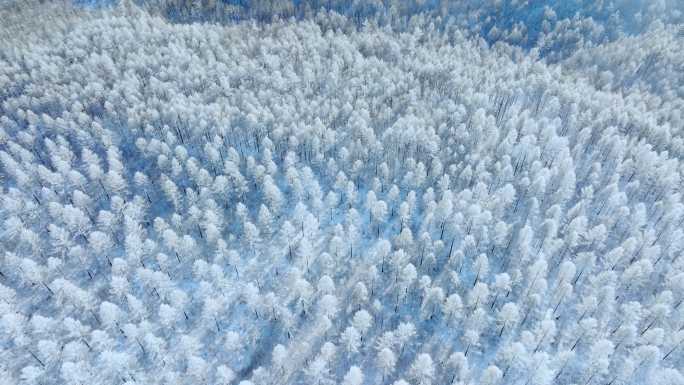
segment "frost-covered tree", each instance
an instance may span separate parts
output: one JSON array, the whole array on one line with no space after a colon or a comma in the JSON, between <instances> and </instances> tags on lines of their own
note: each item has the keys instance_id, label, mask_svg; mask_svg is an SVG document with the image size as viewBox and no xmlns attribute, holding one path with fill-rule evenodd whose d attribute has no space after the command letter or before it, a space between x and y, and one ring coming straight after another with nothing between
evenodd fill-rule
<instances>
[{"instance_id":1,"label":"frost-covered tree","mask_svg":"<svg viewBox=\"0 0 684 385\"><path fill-rule=\"evenodd\" d=\"M364 382L364 377L362 372L360 368L356 366L352 366L344 377L342 384L345 385L360 385Z\"/></svg>"},{"instance_id":2,"label":"frost-covered tree","mask_svg":"<svg viewBox=\"0 0 684 385\"><path fill-rule=\"evenodd\" d=\"M393 351L386 347L381 349L378 353L377 358L377 364L382 373L383 383L385 378L394 371L396 363L396 357Z\"/></svg>"},{"instance_id":3,"label":"frost-covered tree","mask_svg":"<svg viewBox=\"0 0 684 385\"><path fill-rule=\"evenodd\" d=\"M410 373L411 377L415 380L417 384L426 385L431 384L434 378L435 374L435 369L434 364L430 355L425 353L420 353L416 358L410 368Z\"/></svg>"}]
</instances>

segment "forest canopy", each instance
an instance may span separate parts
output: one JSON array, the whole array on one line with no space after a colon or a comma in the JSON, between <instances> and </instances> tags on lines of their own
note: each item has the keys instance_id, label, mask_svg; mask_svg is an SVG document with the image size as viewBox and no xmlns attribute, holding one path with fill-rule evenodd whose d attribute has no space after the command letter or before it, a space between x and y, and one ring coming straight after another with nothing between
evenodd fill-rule
<instances>
[{"instance_id":1,"label":"forest canopy","mask_svg":"<svg viewBox=\"0 0 684 385\"><path fill-rule=\"evenodd\" d=\"M0 105L0 376L10 384L238 384L545 385L684 384L684 206L682 199L684 140L684 34L680 4L661 1L621 8L581 3L573 12L551 0L538 12L531 2L502 1L480 2L310 2L132 1L100 5L29 1L0 3Z\"/></svg>"}]
</instances>

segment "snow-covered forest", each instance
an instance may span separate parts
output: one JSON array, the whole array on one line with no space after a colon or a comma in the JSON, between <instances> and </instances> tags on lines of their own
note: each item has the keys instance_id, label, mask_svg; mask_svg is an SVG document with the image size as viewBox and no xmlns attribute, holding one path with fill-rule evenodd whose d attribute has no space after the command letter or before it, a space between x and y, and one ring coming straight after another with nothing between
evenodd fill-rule
<instances>
[{"instance_id":1,"label":"snow-covered forest","mask_svg":"<svg viewBox=\"0 0 684 385\"><path fill-rule=\"evenodd\" d=\"M684 385L684 43L683 4L677 1L356 1L44 1L0 1L0 384L65 385L333 385Z\"/></svg>"}]
</instances>

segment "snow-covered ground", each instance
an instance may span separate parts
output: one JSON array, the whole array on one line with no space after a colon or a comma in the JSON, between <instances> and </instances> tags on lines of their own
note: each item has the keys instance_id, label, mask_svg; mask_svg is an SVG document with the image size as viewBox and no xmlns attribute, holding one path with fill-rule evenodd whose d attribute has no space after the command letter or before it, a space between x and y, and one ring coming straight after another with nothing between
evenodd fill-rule
<instances>
[{"instance_id":1,"label":"snow-covered ground","mask_svg":"<svg viewBox=\"0 0 684 385\"><path fill-rule=\"evenodd\" d=\"M484 25L515 26L522 4L494 19L498 5L469 8L466 19L435 14L436 3L397 3L383 12L342 6L348 15L307 10L300 2L284 10L273 5L225 14L227 2L187 10L182 3L97 7L29 3L0 8L0 112L0 378L7 384L345 384L485 384L684 385L684 250L682 184L684 145L684 37L677 6L661 1L640 17L644 25L622 34L606 20L581 15L567 25L557 19L534 45L480 33ZM606 27L593 41L594 22ZM264 18L289 11L293 19ZM184 14L213 23L186 22ZM416 14L418 5L435 9Z\"/></svg>"}]
</instances>

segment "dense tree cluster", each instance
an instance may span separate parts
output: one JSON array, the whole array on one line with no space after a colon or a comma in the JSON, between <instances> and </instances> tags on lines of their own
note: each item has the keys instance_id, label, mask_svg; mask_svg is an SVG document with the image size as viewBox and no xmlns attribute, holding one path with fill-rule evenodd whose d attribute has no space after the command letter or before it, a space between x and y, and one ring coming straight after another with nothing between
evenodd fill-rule
<instances>
[{"instance_id":1,"label":"dense tree cluster","mask_svg":"<svg viewBox=\"0 0 684 385\"><path fill-rule=\"evenodd\" d=\"M491 44L502 42L526 49L533 49L541 55L551 61L558 61L574 53L577 49L588 48L647 31L654 22L675 25L684 23L684 3L677 0L642 1L636 0L597 1L591 0L555 0L533 1L509 0L362 0L131 0L153 12L175 22L206 21L225 23L247 20L262 22L291 18L304 19L309 18L320 10L331 11L347 16L357 28L370 21L404 31L410 30L410 20L414 15L421 14L432 17L436 28L442 28L447 25L456 25L468 34L481 37ZM99 4L113 2L117 0L74 0Z\"/></svg>"},{"instance_id":2,"label":"dense tree cluster","mask_svg":"<svg viewBox=\"0 0 684 385\"><path fill-rule=\"evenodd\" d=\"M0 48L0 377L13 384L395 384L669 384L684 384L684 250L682 184L684 141L682 129L681 30L660 23L638 37L623 37L601 47L577 49L561 67L509 46L472 38L456 22L437 29L433 18L422 14L406 20L404 33L374 21L358 27L355 18L321 11L304 20L247 21L233 24L175 24L128 4L110 10L76 11L50 19L49 32L21 43L6 34ZM637 55L625 49L640 43Z\"/></svg>"}]
</instances>

